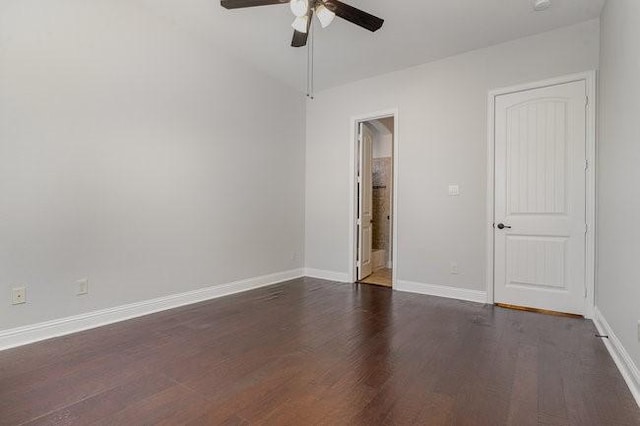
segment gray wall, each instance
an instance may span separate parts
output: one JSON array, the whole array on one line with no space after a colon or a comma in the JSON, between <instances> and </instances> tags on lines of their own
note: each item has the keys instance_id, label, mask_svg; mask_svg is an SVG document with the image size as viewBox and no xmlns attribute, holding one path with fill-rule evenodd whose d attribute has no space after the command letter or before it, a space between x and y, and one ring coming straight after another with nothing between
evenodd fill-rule
<instances>
[{"instance_id":1,"label":"gray wall","mask_svg":"<svg viewBox=\"0 0 640 426\"><path fill-rule=\"evenodd\" d=\"M4 1L0 6L0 330L151 298L303 267L305 103L302 95L222 54L217 48L136 7L135 2L101 1ZM10 305L10 288L26 284L28 304L15 306ZM77 298L75 281L86 276L90 281L90 295Z\"/></svg>"},{"instance_id":2,"label":"gray wall","mask_svg":"<svg viewBox=\"0 0 640 426\"><path fill-rule=\"evenodd\" d=\"M609 0L605 6L601 20L601 62L599 102L598 183L598 257L596 305L636 364L640 367L640 348L637 331L640 318L640 89L640 2L636 0Z\"/></svg>"},{"instance_id":3,"label":"gray wall","mask_svg":"<svg viewBox=\"0 0 640 426\"><path fill-rule=\"evenodd\" d=\"M399 172L398 193L398 259L393 260L400 281L449 286L484 291L486 252L487 96L490 89L598 68L599 21L589 22L471 52L401 71L357 82L321 92L307 104L306 201L306 267L345 274L349 272L350 179L350 118L391 108L399 108L397 128ZM448 184L460 184L461 197L448 197ZM458 262L460 275L449 274L451 261Z\"/></svg>"}]
</instances>

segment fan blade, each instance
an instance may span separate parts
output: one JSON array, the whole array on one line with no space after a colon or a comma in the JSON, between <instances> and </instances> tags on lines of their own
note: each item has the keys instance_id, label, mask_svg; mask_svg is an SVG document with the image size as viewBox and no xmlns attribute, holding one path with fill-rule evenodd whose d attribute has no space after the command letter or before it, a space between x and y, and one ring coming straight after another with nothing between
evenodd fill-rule
<instances>
[{"instance_id":1,"label":"fan blade","mask_svg":"<svg viewBox=\"0 0 640 426\"><path fill-rule=\"evenodd\" d=\"M288 3L288 0L221 0L221 6L227 9L247 8L249 7L264 6L276 4L281 4Z\"/></svg>"},{"instance_id":2,"label":"fan blade","mask_svg":"<svg viewBox=\"0 0 640 426\"><path fill-rule=\"evenodd\" d=\"M381 28L384 22L384 20L361 10L336 0L326 0L325 3L326 7L334 12L338 16L352 23L368 30L374 32Z\"/></svg>"},{"instance_id":3,"label":"fan blade","mask_svg":"<svg viewBox=\"0 0 640 426\"><path fill-rule=\"evenodd\" d=\"M296 30L294 30L293 38L291 44L292 47L301 47L306 46L309 33L313 17L313 9L309 9L309 18L307 24L307 33L303 33Z\"/></svg>"}]
</instances>

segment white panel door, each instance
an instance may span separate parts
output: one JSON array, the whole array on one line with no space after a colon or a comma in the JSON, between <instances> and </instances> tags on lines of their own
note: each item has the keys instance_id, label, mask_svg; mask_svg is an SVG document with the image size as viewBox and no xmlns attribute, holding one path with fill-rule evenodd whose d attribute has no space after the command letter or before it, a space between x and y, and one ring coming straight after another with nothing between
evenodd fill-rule
<instances>
[{"instance_id":1,"label":"white panel door","mask_svg":"<svg viewBox=\"0 0 640 426\"><path fill-rule=\"evenodd\" d=\"M586 188L586 83L581 81L497 96L495 106L495 279L494 287L496 303L500 303L584 315L585 304Z\"/></svg>"},{"instance_id":2,"label":"white panel door","mask_svg":"<svg viewBox=\"0 0 640 426\"><path fill-rule=\"evenodd\" d=\"M372 273L372 204L372 160L373 136L371 130L363 123L359 123L359 165L358 188L359 199L358 232L358 280L363 279Z\"/></svg>"}]
</instances>

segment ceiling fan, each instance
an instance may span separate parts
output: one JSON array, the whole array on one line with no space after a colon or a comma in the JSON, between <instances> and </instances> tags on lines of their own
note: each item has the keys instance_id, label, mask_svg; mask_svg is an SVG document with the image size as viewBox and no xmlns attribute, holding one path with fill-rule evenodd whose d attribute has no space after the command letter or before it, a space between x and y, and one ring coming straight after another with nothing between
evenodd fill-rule
<instances>
[{"instance_id":1,"label":"ceiling fan","mask_svg":"<svg viewBox=\"0 0 640 426\"><path fill-rule=\"evenodd\" d=\"M374 32L382 27L384 20L354 7L348 5L337 0L221 0L221 6L228 9L244 8L289 3L291 10L296 17L292 25L294 32L291 46L296 47L301 47L307 44L308 35L314 13L316 14L322 27L326 28L333 20L337 16L368 30Z\"/></svg>"}]
</instances>

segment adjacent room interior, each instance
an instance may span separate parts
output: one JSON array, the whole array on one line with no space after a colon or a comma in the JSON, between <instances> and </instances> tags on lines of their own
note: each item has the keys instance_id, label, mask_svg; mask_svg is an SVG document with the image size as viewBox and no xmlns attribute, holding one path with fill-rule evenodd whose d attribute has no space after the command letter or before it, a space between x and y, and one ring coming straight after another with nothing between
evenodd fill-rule
<instances>
[{"instance_id":1,"label":"adjacent room interior","mask_svg":"<svg viewBox=\"0 0 640 426\"><path fill-rule=\"evenodd\" d=\"M355 144L357 157L355 179L357 197L355 204L357 208L355 220L356 238L356 264L357 282L367 284L392 287L393 269L393 206L394 164L393 160L395 115L358 122L357 140Z\"/></svg>"},{"instance_id":2,"label":"adjacent room interior","mask_svg":"<svg viewBox=\"0 0 640 426\"><path fill-rule=\"evenodd\" d=\"M129 0L0 0L0 425L47 424L205 424L640 425L640 185L640 0L405 0Z\"/></svg>"}]
</instances>

